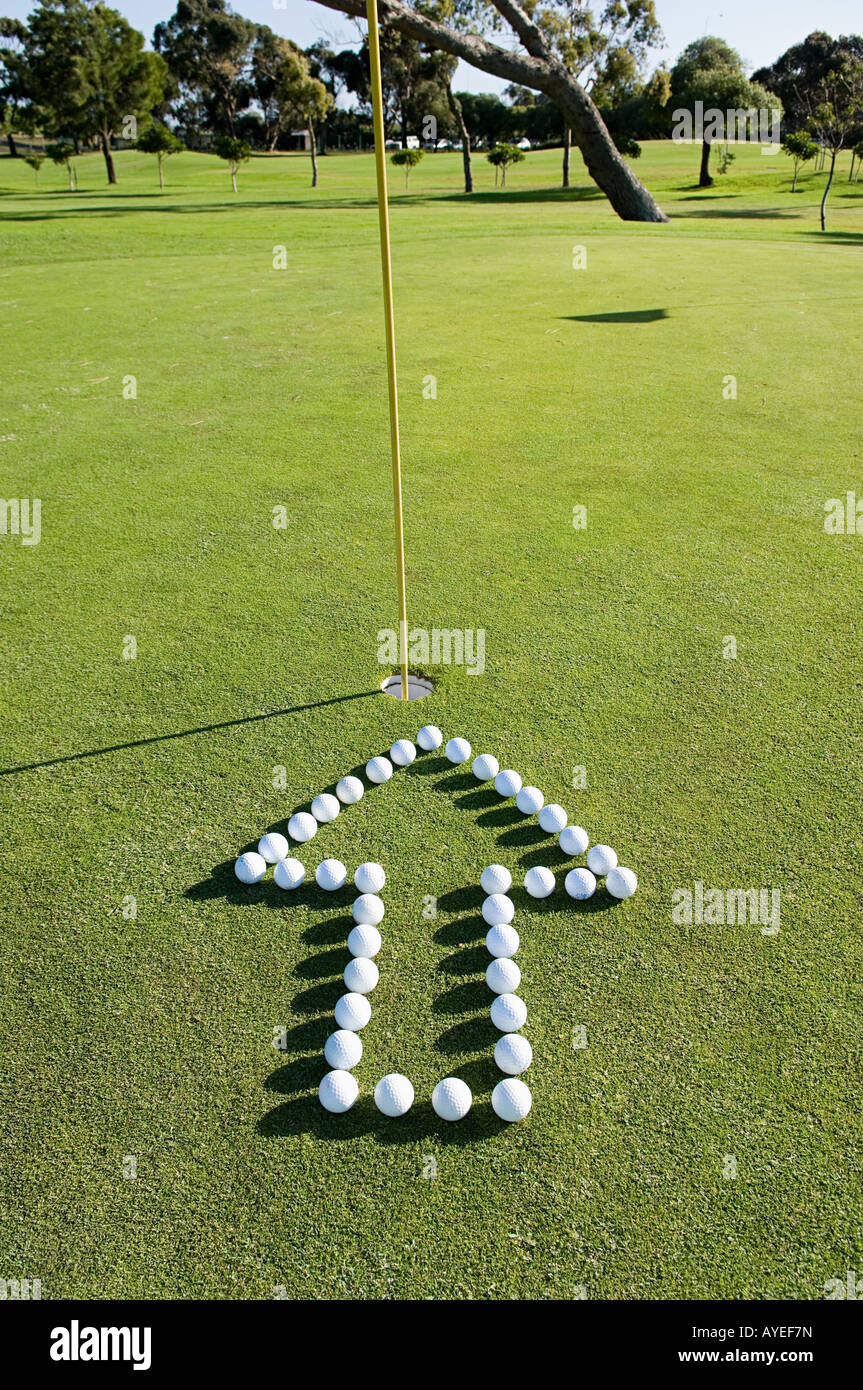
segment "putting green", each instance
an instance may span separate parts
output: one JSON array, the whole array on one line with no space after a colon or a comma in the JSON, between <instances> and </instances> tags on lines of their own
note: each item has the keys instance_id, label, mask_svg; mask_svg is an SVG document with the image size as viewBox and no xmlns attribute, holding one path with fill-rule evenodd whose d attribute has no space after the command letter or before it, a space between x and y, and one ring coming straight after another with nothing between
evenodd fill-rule
<instances>
[{"instance_id":1,"label":"putting green","mask_svg":"<svg viewBox=\"0 0 863 1390\"><path fill-rule=\"evenodd\" d=\"M171 159L161 197L152 158L121 153L113 190L96 155L80 160L80 193L64 193L62 172L2 159L3 498L42 500L40 543L0 535L6 611L3 670L4 916L0 953L6 1043L1 1115L0 1278L41 1278L44 1297L330 1298L823 1298L825 1282L863 1266L860 1225L860 644L856 621L863 536L824 533L825 502L863 488L859 445L863 191L839 171L823 236L817 218L823 175L805 171L792 197L790 161L747 148L711 191L696 189L697 149L648 144L638 168L673 219L667 227L620 224L577 165L574 190L556 190L560 152L532 153L499 191L480 157L474 198L459 195L459 155L428 156L404 186L394 170L392 223L402 417L409 621L416 629L485 632L484 670L428 663L436 694L404 708L380 694L379 633L396 622L382 314L372 156L328 155L314 192L304 158L261 158L242 169L236 198L225 166L202 154ZM326 1116L314 1096L346 951L350 897L236 885L229 861L324 788L427 721L517 770L639 873L638 895L610 910L570 904L561 891L566 862L549 839L531 840L511 811L429 753L323 828L298 857L385 863L387 915L355 1110ZM515 891L534 1109L520 1126L496 1122L478 874L489 862L553 868L558 892L538 903ZM709 888L780 890L782 927L674 920L675 893ZM431 1088L447 1073L465 1077L476 1096L470 1117L449 1127L431 1114ZM384 1120L370 1101L376 1080L394 1069L412 1078L418 1103L405 1119Z\"/></svg>"}]
</instances>

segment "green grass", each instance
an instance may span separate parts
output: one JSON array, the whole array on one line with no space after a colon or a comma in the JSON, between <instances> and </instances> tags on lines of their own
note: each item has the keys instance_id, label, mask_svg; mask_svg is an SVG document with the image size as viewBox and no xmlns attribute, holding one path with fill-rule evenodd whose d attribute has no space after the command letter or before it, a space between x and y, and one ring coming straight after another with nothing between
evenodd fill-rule
<instances>
[{"instance_id":1,"label":"green grass","mask_svg":"<svg viewBox=\"0 0 863 1390\"><path fill-rule=\"evenodd\" d=\"M405 711L378 694L377 631L394 623L394 572L377 227L370 156L328 156L313 192L306 159L254 159L233 198L225 165L188 153L171 161L161 197L152 158L121 153L113 191L97 156L81 159L81 192L64 193L62 172L0 160L3 496L42 498L41 544L3 537L3 900L2 1278L42 1278L45 1297L200 1297L443 1298L822 1298L824 1281L861 1266L860 736L859 537L824 534L823 502L862 487L860 417L862 190L839 172L823 237L816 216L824 177L807 171L792 198L790 162L747 149L711 192L696 189L697 149L648 145L638 168L673 218L667 227L620 224L579 168L571 194L556 191L560 153L531 154L499 192L483 159L473 200L459 196L459 156L437 155L392 189L410 613L415 626L486 630L487 672L440 667L434 697ZM639 895L612 910L578 911L559 893L539 906L516 892L535 1109L521 1127L496 1123L477 876L488 861L568 867L553 844L513 835L512 815L430 756L321 830L301 858L382 859L389 875L383 949L355 1111L327 1118L314 1098L348 933L346 903L234 884L232 856L354 766L430 719L518 769L639 872ZM692 883L781 889L782 931L673 923L671 893ZM386 1070L406 1071L422 1102L400 1123L377 1116L369 1093ZM475 1089L472 1117L448 1129L429 1112L434 1081L456 1071ZM287 246L288 270L272 270L274 246ZM440 899L437 920L422 917L425 895ZM288 1028L288 1053L273 1050L276 1027Z\"/></svg>"}]
</instances>

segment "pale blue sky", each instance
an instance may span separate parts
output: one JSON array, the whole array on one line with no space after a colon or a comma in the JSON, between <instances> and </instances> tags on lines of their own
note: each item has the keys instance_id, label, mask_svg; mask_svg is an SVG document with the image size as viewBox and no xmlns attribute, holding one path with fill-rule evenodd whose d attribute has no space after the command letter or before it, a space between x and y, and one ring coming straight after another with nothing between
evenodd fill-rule
<instances>
[{"instance_id":1,"label":"pale blue sky","mask_svg":"<svg viewBox=\"0 0 863 1390\"><path fill-rule=\"evenodd\" d=\"M671 62L690 41L705 34L717 34L740 52L749 72L774 60L781 52L817 28L834 35L861 31L863 20L859 0L753 0L720 0L719 4L701 0L658 0L657 10L666 38L665 46L655 57ZM350 45L358 35L354 21L310 0L277 0L285 8L276 8L273 0L230 0L235 10L306 47L319 36L340 47ZM108 0L151 40L154 23L170 17L176 0ZM461 63L456 82L457 89L473 91L500 91L507 84ZM33 7L29 0L0 0L0 7L6 14L24 18Z\"/></svg>"}]
</instances>

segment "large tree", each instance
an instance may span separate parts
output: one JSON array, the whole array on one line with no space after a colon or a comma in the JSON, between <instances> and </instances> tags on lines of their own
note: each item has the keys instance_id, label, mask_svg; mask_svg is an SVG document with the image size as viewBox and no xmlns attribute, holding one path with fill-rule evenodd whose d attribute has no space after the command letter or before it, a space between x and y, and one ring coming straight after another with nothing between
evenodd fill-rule
<instances>
[{"instance_id":1,"label":"large tree","mask_svg":"<svg viewBox=\"0 0 863 1390\"><path fill-rule=\"evenodd\" d=\"M804 130L811 117L815 95L826 78L838 70L845 60L863 60L863 37L858 35L842 36L836 40L823 31L814 31L802 42L789 48L775 63L754 73L752 80L759 83L778 96L784 110L786 126L795 132Z\"/></svg>"},{"instance_id":2,"label":"large tree","mask_svg":"<svg viewBox=\"0 0 863 1390\"><path fill-rule=\"evenodd\" d=\"M616 148L594 102L554 50L554 46L526 10L512 0L493 0L496 20L506 25L519 46L509 47L491 41L482 33L491 5L477 5L471 28L459 29L452 22L433 19L402 0L380 0L381 21L432 49L439 49L507 81L543 92L557 105L571 129L589 173L608 198L617 213L626 220L661 222L668 220ZM365 0L317 0L328 7L360 18L366 14ZM471 0L451 0L452 8L469 4Z\"/></svg>"},{"instance_id":3,"label":"large tree","mask_svg":"<svg viewBox=\"0 0 863 1390\"><path fill-rule=\"evenodd\" d=\"M176 11L170 20L156 25L153 38L154 48L163 55L179 86L181 102L176 115L188 138L192 137L203 127L217 135L234 136L238 115L249 106L252 96L250 80L251 47L258 31L256 24L234 13L225 0L178 0Z\"/></svg>"},{"instance_id":4,"label":"large tree","mask_svg":"<svg viewBox=\"0 0 863 1390\"><path fill-rule=\"evenodd\" d=\"M724 123L727 111L767 109L770 105L770 96L762 86L747 80L740 55L723 40L712 36L706 36L688 45L671 71L671 94L669 104L677 110L691 111L699 101L705 111L713 110L721 113ZM699 186L708 188L713 182L709 169L710 152L714 138L711 121L705 121L702 140ZM730 132L726 131L726 138L730 138Z\"/></svg>"}]
</instances>

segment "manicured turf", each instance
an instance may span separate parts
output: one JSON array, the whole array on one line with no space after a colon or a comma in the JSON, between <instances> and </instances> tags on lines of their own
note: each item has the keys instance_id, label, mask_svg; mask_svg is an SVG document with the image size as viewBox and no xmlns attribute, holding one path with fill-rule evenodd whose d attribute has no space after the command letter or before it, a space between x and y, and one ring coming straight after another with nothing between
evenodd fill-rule
<instances>
[{"instance_id":1,"label":"manicured turf","mask_svg":"<svg viewBox=\"0 0 863 1390\"><path fill-rule=\"evenodd\" d=\"M862 1268L860 1108L860 537L825 535L824 501L863 488L860 436L862 190L840 170L825 237L816 230L822 175L806 172L792 198L789 161L748 149L708 194L694 188L698 150L648 145L638 168L674 219L665 227L620 224L579 170L570 195L555 190L560 154L531 154L498 192L482 159L474 199L459 197L459 156L437 155L392 185L410 614L416 627L485 629L486 673L440 667L435 697L404 710L378 693L377 633L396 619L377 225L371 156L328 156L313 192L305 159L255 159L233 198L224 164L188 153L171 161L161 198L151 158L121 153L113 191L97 155L81 160L81 192L68 195L60 172L0 160L3 304L2 496L42 498L41 544L0 536L6 610L3 631L3 1066L0 1278L41 1278L45 1297L374 1298L822 1298L825 1281ZM561 893L565 862L555 846L433 754L367 795L300 853L310 870L325 855L385 862L387 915L356 1110L329 1118L314 1096L346 951L350 897L238 888L232 857L340 776L429 720L518 770L639 873L639 895L614 909L578 910ZM515 892L535 1109L522 1126L496 1122L478 874L493 861L552 866L559 892L540 905ZM781 890L781 930L674 923L671 894L694 884ZM455 1072L476 1092L472 1116L446 1128L427 1103L435 1081ZM378 1117L370 1092L389 1069L411 1076L419 1103L401 1122Z\"/></svg>"}]
</instances>

